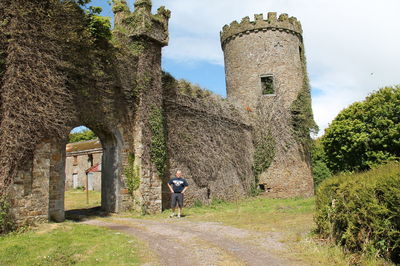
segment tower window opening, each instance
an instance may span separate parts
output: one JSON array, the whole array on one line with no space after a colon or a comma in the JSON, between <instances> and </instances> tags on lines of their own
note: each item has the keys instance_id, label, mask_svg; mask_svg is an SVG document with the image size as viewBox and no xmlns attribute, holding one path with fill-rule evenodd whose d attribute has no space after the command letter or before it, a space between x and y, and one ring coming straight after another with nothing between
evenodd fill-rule
<instances>
[{"instance_id":1,"label":"tower window opening","mask_svg":"<svg viewBox=\"0 0 400 266\"><path fill-rule=\"evenodd\" d=\"M275 95L274 80L273 76L271 75L265 75L261 77L262 95Z\"/></svg>"}]
</instances>

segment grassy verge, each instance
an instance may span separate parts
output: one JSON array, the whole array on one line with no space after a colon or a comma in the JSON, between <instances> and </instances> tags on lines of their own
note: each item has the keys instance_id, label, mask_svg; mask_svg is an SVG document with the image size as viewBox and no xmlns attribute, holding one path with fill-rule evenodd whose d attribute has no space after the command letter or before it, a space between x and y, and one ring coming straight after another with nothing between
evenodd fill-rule
<instances>
[{"instance_id":1,"label":"grassy verge","mask_svg":"<svg viewBox=\"0 0 400 266\"><path fill-rule=\"evenodd\" d=\"M184 209L185 219L193 221L218 222L231 226L259 232L275 232L281 236L281 241L287 245L289 251L282 253L282 256L299 260L309 265L392 265L387 262L373 258L347 254L340 248L328 242L319 241L312 233L316 226L313 219L315 212L315 198L304 199L300 198L290 199L270 199L259 197L232 202L215 202L208 206L197 206ZM149 248L137 240L116 232L105 229L72 223L43 225L41 229L20 234L13 234L0 238L0 265L92 265L96 264L105 265L136 265L152 261L154 256L149 252ZM84 191L67 191L66 196L66 207L72 209L93 207L99 205L86 206L86 195ZM167 219L170 213L170 209L160 214L143 216L137 214L127 213L110 217L104 219L111 219L116 216L126 216L144 219ZM90 193L93 200L96 194L100 197L101 193Z\"/></svg>"},{"instance_id":2,"label":"grassy verge","mask_svg":"<svg viewBox=\"0 0 400 266\"><path fill-rule=\"evenodd\" d=\"M43 225L37 230L22 233L12 234L0 238L0 265L139 265L148 262L151 254L147 252L148 248L142 243L135 239L114 231L85 225L80 225L72 223L65 223L61 224L51 224Z\"/></svg>"},{"instance_id":3,"label":"grassy verge","mask_svg":"<svg viewBox=\"0 0 400 266\"><path fill-rule=\"evenodd\" d=\"M315 207L315 198L310 198L306 199L302 198L286 199L270 199L259 197L257 198L251 198L235 202L215 202L208 206L198 206L184 209L185 219L193 221L220 222L226 225L261 232L275 232L281 234L281 241L287 245L288 249L282 256L302 261L307 265L392 265L384 260L368 257L362 257L358 255L347 254L339 247L331 243L321 241L312 233L316 226L314 221ZM145 216L144 217L137 214L133 214L134 218L149 219L159 219L168 218L171 211L168 210L160 214Z\"/></svg>"},{"instance_id":4,"label":"grassy verge","mask_svg":"<svg viewBox=\"0 0 400 266\"><path fill-rule=\"evenodd\" d=\"M100 206L101 204L101 192L97 191L89 191L89 204L87 204L86 191L84 191L80 189L75 189L73 190L69 190L65 192L65 210L80 209L90 208Z\"/></svg>"},{"instance_id":5,"label":"grassy verge","mask_svg":"<svg viewBox=\"0 0 400 266\"><path fill-rule=\"evenodd\" d=\"M313 217L315 209L315 205L314 198L304 199L300 198L296 199L269 199L260 197L258 198L250 198L235 202L229 202L217 201L210 205L198 206L183 209L185 218L194 221L205 221L220 222L224 224L240 228L265 232L285 232L290 231L293 233L300 233L309 232L314 226ZM168 218L171 212L169 209L160 214L143 216L134 212L133 217L144 219Z\"/></svg>"}]
</instances>

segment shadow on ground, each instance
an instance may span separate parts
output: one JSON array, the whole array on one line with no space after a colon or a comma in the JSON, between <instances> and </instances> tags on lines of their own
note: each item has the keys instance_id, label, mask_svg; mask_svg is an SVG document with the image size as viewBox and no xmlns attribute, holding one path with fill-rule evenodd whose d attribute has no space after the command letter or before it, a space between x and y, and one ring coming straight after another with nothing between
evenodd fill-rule
<instances>
[{"instance_id":1,"label":"shadow on ground","mask_svg":"<svg viewBox=\"0 0 400 266\"><path fill-rule=\"evenodd\" d=\"M83 209L79 209L69 210L65 212L65 219L70 220L78 222L87 220L99 217L106 217L110 215L110 214L102 210L100 206L91 208Z\"/></svg>"}]
</instances>

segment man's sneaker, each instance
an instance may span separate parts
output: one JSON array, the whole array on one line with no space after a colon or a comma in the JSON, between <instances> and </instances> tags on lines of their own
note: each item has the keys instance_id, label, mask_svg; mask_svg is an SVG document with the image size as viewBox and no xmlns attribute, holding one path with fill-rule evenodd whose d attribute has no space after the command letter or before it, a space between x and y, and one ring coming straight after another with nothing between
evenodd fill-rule
<instances>
[{"instance_id":1,"label":"man's sneaker","mask_svg":"<svg viewBox=\"0 0 400 266\"><path fill-rule=\"evenodd\" d=\"M175 213L173 213L170 215L170 219L171 218L175 217Z\"/></svg>"},{"instance_id":2,"label":"man's sneaker","mask_svg":"<svg viewBox=\"0 0 400 266\"><path fill-rule=\"evenodd\" d=\"M181 218L181 214L178 214L177 217L180 218Z\"/></svg>"}]
</instances>

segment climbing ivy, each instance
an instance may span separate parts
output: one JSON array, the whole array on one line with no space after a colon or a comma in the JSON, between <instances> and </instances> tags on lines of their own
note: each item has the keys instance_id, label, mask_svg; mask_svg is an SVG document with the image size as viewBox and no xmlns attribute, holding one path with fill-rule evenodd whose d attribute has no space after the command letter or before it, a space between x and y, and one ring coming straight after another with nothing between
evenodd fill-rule
<instances>
[{"instance_id":1,"label":"climbing ivy","mask_svg":"<svg viewBox=\"0 0 400 266\"><path fill-rule=\"evenodd\" d=\"M302 49L301 57L303 61L303 72L304 80L302 88L295 101L291 105L290 109L292 114L292 122L293 128L297 138L303 145L310 146L311 142L310 134L311 132L318 133L318 127L314 120L313 115L311 101L311 96L308 75L306 68L306 62L304 53L304 49Z\"/></svg>"},{"instance_id":2,"label":"climbing ivy","mask_svg":"<svg viewBox=\"0 0 400 266\"><path fill-rule=\"evenodd\" d=\"M139 40L134 40L128 43L129 52L133 55L137 55L136 56L140 54L144 51L145 47L145 45L143 41Z\"/></svg>"},{"instance_id":3,"label":"climbing ivy","mask_svg":"<svg viewBox=\"0 0 400 266\"><path fill-rule=\"evenodd\" d=\"M151 160L156 166L159 176L163 176L165 172L167 156L167 149L165 133L165 126L163 112L161 108L153 105L151 108L150 121L151 133L152 133L150 150Z\"/></svg>"},{"instance_id":4,"label":"climbing ivy","mask_svg":"<svg viewBox=\"0 0 400 266\"><path fill-rule=\"evenodd\" d=\"M109 114L116 108L114 101L108 101L116 94L120 100L119 93L127 91L134 82L127 82L121 85L120 79L128 79L127 75L120 78L117 67L122 65L128 69L134 69L131 65L127 66L121 58L132 59L126 53L114 48L110 41L111 36L110 21L99 16L100 8L79 6L89 4L89 0L56 1L50 0L33 1L17 0L1 0L0 5L0 105L0 118L1 122L0 137L0 195L6 192L15 177L18 165L23 165L25 161L30 160L34 147L45 137L53 136L63 138L69 128L68 126L77 115L82 123L103 119L109 119ZM135 168L127 168L128 177L138 176ZM11 74L4 78L1 73L6 70ZM132 179L132 189L136 186L138 180ZM27 99L24 95L29 95L29 104L26 104ZM130 74L132 80L137 76ZM17 53L8 53L8 51L17 51ZM133 66L137 61L131 60ZM101 108L88 108L96 106ZM20 58L24 58L22 64ZM6 59L7 65L3 65Z\"/></svg>"},{"instance_id":5,"label":"climbing ivy","mask_svg":"<svg viewBox=\"0 0 400 266\"><path fill-rule=\"evenodd\" d=\"M139 188L140 182L140 177L139 166L135 165L135 158L134 154L129 154L128 159L128 165L125 167L124 172L125 175L127 180L127 184L128 190L131 195Z\"/></svg>"},{"instance_id":6,"label":"climbing ivy","mask_svg":"<svg viewBox=\"0 0 400 266\"><path fill-rule=\"evenodd\" d=\"M1 78L3 74L3 73L5 70L5 53L1 50L2 48L0 43L0 81L1 79Z\"/></svg>"},{"instance_id":7,"label":"climbing ivy","mask_svg":"<svg viewBox=\"0 0 400 266\"><path fill-rule=\"evenodd\" d=\"M255 152L254 155L254 163L253 168L256 179L256 183L258 183L258 181L259 175L269 168L275 155L275 142L271 134L267 133L261 139L256 146Z\"/></svg>"},{"instance_id":8,"label":"climbing ivy","mask_svg":"<svg viewBox=\"0 0 400 266\"><path fill-rule=\"evenodd\" d=\"M5 27L8 23L8 19L3 18L4 16L3 11L0 10L0 91L1 91L3 76L6 69L6 55L5 51L6 49L6 45L5 38L6 40L5 31ZM0 122L2 119L1 102L1 94L0 97Z\"/></svg>"}]
</instances>

